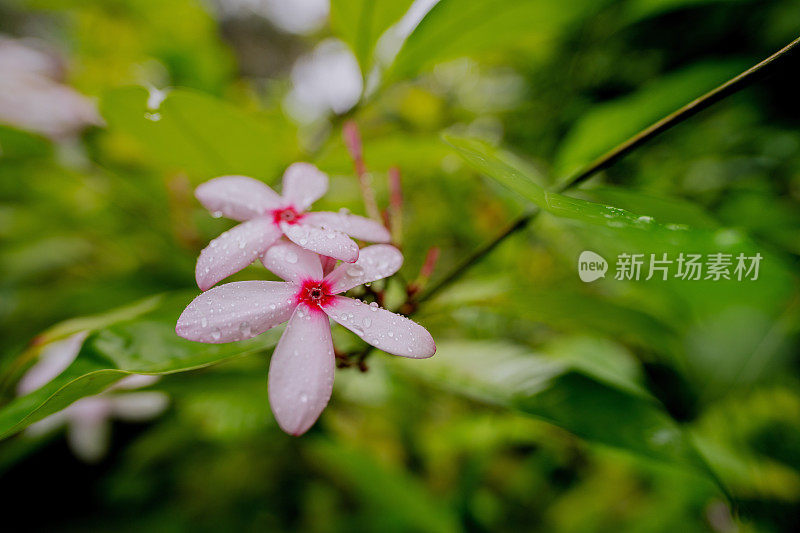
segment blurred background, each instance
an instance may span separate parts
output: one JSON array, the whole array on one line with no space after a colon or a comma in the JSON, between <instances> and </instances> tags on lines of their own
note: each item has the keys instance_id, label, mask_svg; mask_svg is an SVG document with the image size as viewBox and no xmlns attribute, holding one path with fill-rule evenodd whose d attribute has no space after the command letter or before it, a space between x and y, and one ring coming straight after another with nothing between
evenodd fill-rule
<instances>
[{"instance_id":1,"label":"blurred background","mask_svg":"<svg viewBox=\"0 0 800 533\"><path fill-rule=\"evenodd\" d=\"M393 309L403 303L407 282L428 290L529 208L528 201L474 170L440 136L445 131L495 146L530 180L547 188L656 120L778 50L800 35L800 10L794 0L451 0L77 0L0 0L0 435L0 496L9 530L86 531L794 531L800 520L800 433L798 267L800 240L800 106L795 83L798 60L662 135L567 195L653 218L667 230L652 232L573 213L543 213L422 304L413 318L432 331L440 351L430 361L405 360L374 352L365 366L338 369L332 402L308 435L292 438L278 429L267 404L266 375L273 338L215 349L176 339L172 328L181 310L197 293L193 268L200 249L234 223L208 214L193 197L194 186L221 174L245 174L277 186L288 163L310 160L331 176L330 192L314 208L366 213L342 126L355 123L363 140L363 158L381 210L390 206L390 168L400 170L404 202L393 213L395 241L406 257L400 276L377 286ZM722 252L763 255L758 281L614 280L613 260L620 253ZM607 278L586 284L577 277L577 256L588 248L612 262ZM22 385L33 364L60 359L70 366L48 389ZM113 369L167 375L83 400L82 409L60 410L120 378ZM360 350L359 339L337 328L334 340L340 351ZM274 279L257 263L232 279ZM432 272L419 272L433 247L440 252ZM50 413L50 424L21 429Z\"/></svg>"}]
</instances>

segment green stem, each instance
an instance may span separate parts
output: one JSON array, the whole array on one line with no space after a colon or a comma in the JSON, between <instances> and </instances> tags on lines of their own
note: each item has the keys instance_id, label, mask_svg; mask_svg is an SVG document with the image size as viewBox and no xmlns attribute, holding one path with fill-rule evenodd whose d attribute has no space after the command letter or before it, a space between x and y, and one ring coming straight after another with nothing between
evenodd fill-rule
<instances>
[{"instance_id":1,"label":"green stem","mask_svg":"<svg viewBox=\"0 0 800 533\"><path fill-rule=\"evenodd\" d=\"M800 38L797 38L782 49L745 71L708 92L646 128L601 156L554 188L554 192L562 192L575 187L584 182L599 171L609 167L653 138L695 115L703 110L748 86L755 81L770 73L789 58L792 52L800 51ZM500 244L504 240L526 226L538 213L538 209L522 214L505 230L488 243L479 249L421 295L417 303L427 300L451 284Z\"/></svg>"}]
</instances>

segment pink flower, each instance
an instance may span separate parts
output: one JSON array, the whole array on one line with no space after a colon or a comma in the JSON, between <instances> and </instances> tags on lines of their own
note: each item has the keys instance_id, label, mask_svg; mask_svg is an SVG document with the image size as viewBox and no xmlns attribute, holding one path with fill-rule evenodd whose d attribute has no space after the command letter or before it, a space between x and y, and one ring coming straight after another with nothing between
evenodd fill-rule
<instances>
[{"instance_id":1,"label":"pink flower","mask_svg":"<svg viewBox=\"0 0 800 533\"><path fill-rule=\"evenodd\" d=\"M27 435L37 437L49 433L62 426L67 426L67 440L75 455L87 462L95 462L103 458L109 446L112 418L130 421L144 421L160 415L167 407L169 400L166 394L156 391L126 392L152 385L158 380L158 376L133 374L119 381L99 394L81 398L63 409L29 426L26 430ZM37 363L31 367L17 384L18 395L22 396L37 390L53 380L69 367L77 357L89 331L84 331L47 345L40 354Z\"/></svg>"},{"instance_id":2,"label":"pink flower","mask_svg":"<svg viewBox=\"0 0 800 533\"><path fill-rule=\"evenodd\" d=\"M263 254L283 235L301 247L329 257L351 263L359 257L359 247L350 237L372 242L389 242L391 238L388 230L373 220L345 213L305 211L328 190L328 176L309 163L294 163L284 172L282 196L260 181L244 176L225 176L213 179L199 186L195 193L200 202L216 216L223 216L244 222L214 239L201 253L196 264L196 278L199 288L205 291L221 280L241 270Z\"/></svg>"},{"instance_id":3,"label":"pink flower","mask_svg":"<svg viewBox=\"0 0 800 533\"><path fill-rule=\"evenodd\" d=\"M269 249L263 260L268 268L287 282L248 281L225 284L200 295L189 304L177 321L176 332L182 337L199 342L214 343L231 342L255 336L288 320L288 325L274 351L270 365L268 383L270 405L281 428L292 435L300 435L311 427L329 401L334 379L334 353L328 317L355 333L368 343L390 354L413 358L426 358L435 354L435 344L428 330L409 319L378 307L375 303L369 304L339 295L351 288L392 275L399 269L403 261L402 254L391 245L374 245L363 248L357 261L352 264L343 263L324 276L321 257L288 242L280 242Z\"/></svg>"},{"instance_id":4,"label":"pink flower","mask_svg":"<svg viewBox=\"0 0 800 533\"><path fill-rule=\"evenodd\" d=\"M38 43L11 39L0 35L0 106L0 124L9 124L18 128L47 136L55 140L64 140L75 136L88 126L103 124L94 102L62 83L65 74L63 62L53 53L42 48Z\"/></svg>"}]
</instances>

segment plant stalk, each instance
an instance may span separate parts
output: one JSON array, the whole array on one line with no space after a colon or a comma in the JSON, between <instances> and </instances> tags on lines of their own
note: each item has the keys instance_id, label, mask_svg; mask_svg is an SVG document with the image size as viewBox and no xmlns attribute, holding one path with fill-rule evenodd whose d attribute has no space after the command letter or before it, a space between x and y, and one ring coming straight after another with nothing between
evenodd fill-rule
<instances>
[{"instance_id":1,"label":"plant stalk","mask_svg":"<svg viewBox=\"0 0 800 533\"><path fill-rule=\"evenodd\" d=\"M553 189L554 192L563 192L581 184L598 172L609 167L650 140L695 115L701 111L739 91L774 71L777 67L782 65L794 53L800 52L800 36L780 50L747 70L732 78L634 135L596 159L584 168L566 179ZM417 304L429 299L451 284L493 250L504 240L526 226L540 211L535 208L522 214L509 226L491 241L477 250L445 276L420 295L416 302Z\"/></svg>"}]
</instances>

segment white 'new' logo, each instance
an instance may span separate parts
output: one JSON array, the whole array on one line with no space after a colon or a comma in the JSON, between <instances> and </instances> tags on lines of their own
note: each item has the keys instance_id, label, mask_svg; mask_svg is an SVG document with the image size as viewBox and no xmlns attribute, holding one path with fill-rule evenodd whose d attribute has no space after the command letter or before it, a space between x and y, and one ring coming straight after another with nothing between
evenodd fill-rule
<instances>
[{"instance_id":1,"label":"white 'new' logo","mask_svg":"<svg viewBox=\"0 0 800 533\"><path fill-rule=\"evenodd\" d=\"M580 279L584 282L592 282L600 278L604 278L608 268L608 263L603 257L596 253L588 250L581 253L578 260L578 272Z\"/></svg>"}]
</instances>

